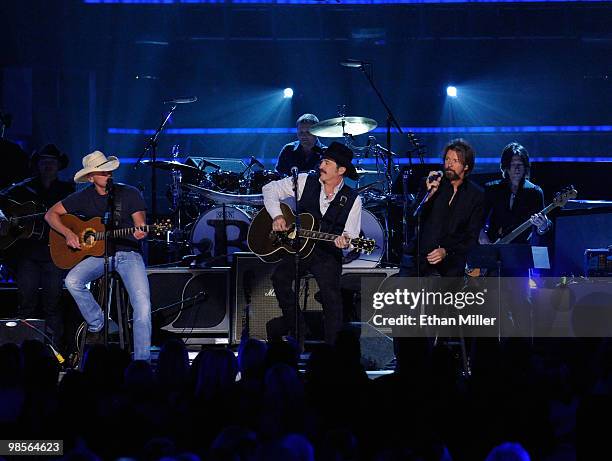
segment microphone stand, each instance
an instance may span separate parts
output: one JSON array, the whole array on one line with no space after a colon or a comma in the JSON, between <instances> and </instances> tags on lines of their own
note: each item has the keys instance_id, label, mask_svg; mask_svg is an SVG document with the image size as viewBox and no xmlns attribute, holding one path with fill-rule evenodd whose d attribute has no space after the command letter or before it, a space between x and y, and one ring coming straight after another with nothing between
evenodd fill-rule
<instances>
[{"instance_id":1,"label":"microphone stand","mask_svg":"<svg viewBox=\"0 0 612 461\"><path fill-rule=\"evenodd\" d=\"M300 255L299 251L300 247L300 241L299 237L301 228L301 224L298 195L298 173L292 175L294 196L295 198L295 238L293 243L295 251L294 257L295 277L294 281L295 285L294 298L295 320L295 330L297 345L301 344L300 337L300 321L299 314L300 310L299 305L299 294L301 279L299 270L300 264Z\"/></svg>"},{"instance_id":2,"label":"microphone stand","mask_svg":"<svg viewBox=\"0 0 612 461\"><path fill-rule=\"evenodd\" d=\"M420 289L420 281L421 277L420 273L421 265L421 250L420 246L421 228L421 216L423 207L427 200L430 195L430 191L426 191L426 192L415 209L412 216L417 218L416 225L416 236L417 240L416 257L416 264L418 284Z\"/></svg>"},{"instance_id":3,"label":"microphone stand","mask_svg":"<svg viewBox=\"0 0 612 461\"><path fill-rule=\"evenodd\" d=\"M394 125L400 134L403 134L401 127L382 95L375 84L373 78L372 64L368 63L364 63L359 68L363 73L385 109L387 114L386 121L386 138L387 160L387 172L386 172L388 183L387 192L390 193L392 177L392 168L393 164L391 144L391 126Z\"/></svg>"},{"instance_id":4,"label":"microphone stand","mask_svg":"<svg viewBox=\"0 0 612 461\"><path fill-rule=\"evenodd\" d=\"M108 337L110 309L110 291L112 288L110 277L110 272L109 238L114 228L115 194L114 187L111 176L107 180L107 206L103 220L105 228L104 237L104 257L103 282L102 304L104 307L103 313L104 317L104 344L108 347Z\"/></svg>"},{"instance_id":5,"label":"microphone stand","mask_svg":"<svg viewBox=\"0 0 612 461\"><path fill-rule=\"evenodd\" d=\"M386 204L386 215L388 220L391 210L391 204L389 198L392 191L393 156L391 145L391 129L393 124L401 135L403 131L396 118L379 90L376 85L373 78L373 69L371 63L363 63L359 68L365 76L386 111L386 157L387 161L386 170L386 176L387 182L386 193L387 197ZM387 263L389 260L389 240L390 238L388 226L387 227L387 248L386 255Z\"/></svg>"},{"instance_id":6,"label":"microphone stand","mask_svg":"<svg viewBox=\"0 0 612 461\"><path fill-rule=\"evenodd\" d=\"M174 111L175 111L178 105L175 102L154 133L147 141L144 149L137 161L134 167L135 168L140 164L145 154L149 151L151 151L150 158L154 166L157 158L157 153L158 139L160 135ZM154 167L151 172L151 213L153 221L157 218L157 183L156 168Z\"/></svg>"}]
</instances>

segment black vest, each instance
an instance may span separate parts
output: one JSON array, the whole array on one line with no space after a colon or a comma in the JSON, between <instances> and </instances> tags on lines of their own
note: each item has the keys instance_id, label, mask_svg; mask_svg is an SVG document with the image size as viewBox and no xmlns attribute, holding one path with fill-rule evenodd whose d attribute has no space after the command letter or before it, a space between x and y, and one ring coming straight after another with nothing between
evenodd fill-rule
<instances>
[{"instance_id":1,"label":"black vest","mask_svg":"<svg viewBox=\"0 0 612 461\"><path fill-rule=\"evenodd\" d=\"M320 206L320 201L321 185L318 174L310 174L307 178L299 203L300 212L306 212L312 214L320 224L320 231L338 235L342 234L351 209L358 194L345 183L331 203L324 216L321 215ZM335 247L334 243L328 242L318 242L316 247L328 252L332 252L336 257L341 257L341 250Z\"/></svg>"}]
</instances>

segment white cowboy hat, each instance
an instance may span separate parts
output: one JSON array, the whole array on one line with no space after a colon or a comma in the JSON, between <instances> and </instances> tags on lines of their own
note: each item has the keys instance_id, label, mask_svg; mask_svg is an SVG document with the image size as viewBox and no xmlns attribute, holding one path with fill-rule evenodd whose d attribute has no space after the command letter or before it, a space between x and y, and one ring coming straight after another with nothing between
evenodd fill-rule
<instances>
[{"instance_id":1,"label":"white cowboy hat","mask_svg":"<svg viewBox=\"0 0 612 461\"><path fill-rule=\"evenodd\" d=\"M94 151L83 158L82 162L83 168L76 173L73 180L78 183L87 182L87 175L93 172L105 172L112 171L118 168L120 164L120 162L117 157L113 156L106 157L101 151Z\"/></svg>"}]
</instances>

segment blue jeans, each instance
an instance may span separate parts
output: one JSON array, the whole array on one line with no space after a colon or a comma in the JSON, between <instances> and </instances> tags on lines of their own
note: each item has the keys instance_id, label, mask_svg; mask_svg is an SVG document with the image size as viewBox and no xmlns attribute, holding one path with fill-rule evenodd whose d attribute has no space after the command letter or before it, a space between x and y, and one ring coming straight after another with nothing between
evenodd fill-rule
<instances>
[{"instance_id":1,"label":"blue jeans","mask_svg":"<svg viewBox=\"0 0 612 461\"><path fill-rule=\"evenodd\" d=\"M128 293L133 312L134 360L150 360L151 330L151 310L149 285L145 267L142 257L139 253L131 251L119 251L109 261L109 270L114 270L119 274ZM88 325L88 330L92 332L100 331L104 325L104 315L99 305L86 285L102 276L104 271L104 259L100 257L90 257L85 259L70 270L65 279L65 284L78 306L80 311Z\"/></svg>"}]
</instances>

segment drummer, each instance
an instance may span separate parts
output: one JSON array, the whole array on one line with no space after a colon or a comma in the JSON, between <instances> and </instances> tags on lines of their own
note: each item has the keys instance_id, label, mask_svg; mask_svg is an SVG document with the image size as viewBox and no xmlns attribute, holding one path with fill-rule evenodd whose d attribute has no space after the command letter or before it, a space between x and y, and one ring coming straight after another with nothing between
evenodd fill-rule
<instances>
[{"instance_id":1,"label":"drummer","mask_svg":"<svg viewBox=\"0 0 612 461\"><path fill-rule=\"evenodd\" d=\"M317 170L320 159L320 154L326 146L321 143L318 138L310 133L309 130L313 125L319 123L319 119L315 115L306 113L299 117L296 122L298 140L285 145L279 154L276 167L276 171L283 176L290 175L292 167L297 166L300 172L308 172L312 170Z\"/></svg>"}]
</instances>

